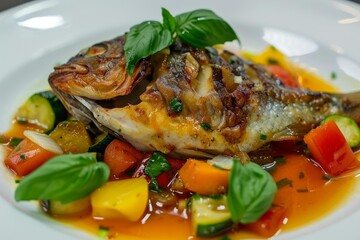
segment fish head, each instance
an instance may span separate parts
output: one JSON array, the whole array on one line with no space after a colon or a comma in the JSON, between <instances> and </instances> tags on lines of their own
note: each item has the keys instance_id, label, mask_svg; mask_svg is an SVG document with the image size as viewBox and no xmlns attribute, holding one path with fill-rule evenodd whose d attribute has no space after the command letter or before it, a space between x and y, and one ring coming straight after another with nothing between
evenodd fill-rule
<instances>
[{"instance_id":1,"label":"fish head","mask_svg":"<svg viewBox=\"0 0 360 240\"><path fill-rule=\"evenodd\" d=\"M150 74L150 61L146 59L141 60L136 66L133 74L131 76L126 70L126 63L124 51L125 36L121 36L109 41L101 42L83 50L65 64L54 67L54 71L49 77L49 82L52 88L58 92L62 92L74 96L80 96L95 100L100 100L111 99L115 97L129 94L138 83Z\"/></svg>"}]
</instances>

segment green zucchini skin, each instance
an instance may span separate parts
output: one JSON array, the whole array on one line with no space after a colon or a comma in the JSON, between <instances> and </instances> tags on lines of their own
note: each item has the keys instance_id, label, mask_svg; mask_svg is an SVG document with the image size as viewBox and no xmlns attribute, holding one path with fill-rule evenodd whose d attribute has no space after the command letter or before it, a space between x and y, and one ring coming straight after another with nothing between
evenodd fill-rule
<instances>
[{"instance_id":1,"label":"green zucchini skin","mask_svg":"<svg viewBox=\"0 0 360 240\"><path fill-rule=\"evenodd\" d=\"M360 143L360 129L357 123L352 118L336 114L328 116L321 122L323 123L327 122L333 119L341 131L350 147L355 147L359 145Z\"/></svg>"},{"instance_id":2,"label":"green zucchini skin","mask_svg":"<svg viewBox=\"0 0 360 240\"><path fill-rule=\"evenodd\" d=\"M58 98L53 92L49 90L36 93L29 97L23 105L19 109L16 115L16 119L20 122L28 122L39 126L43 128L47 133L51 131L56 125L58 123L66 119L67 115L67 111L61 102Z\"/></svg>"},{"instance_id":3,"label":"green zucchini skin","mask_svg":"<svg viewBox=\"0 0 360 240\"><path fill-rule=\"evenodd\" d=\"M194 231L197 237L213 237L225 232L229 230L233 227L233 222L231 218L231 214L227 208L227 200L225 195L219 195L215 197L207 196L194 195L191 199L191 217Z\"/></svg>"},{"instance_id":4,"label":"green zucchini skin","mask_svg":"<svg viewBox=\"0 0 360 240\"><path fill-rule=\"evenodd\" d=\"M99 135L98 135L95 140L95 143L89 147L89 152L91 152L104 153L105 149L109 143L113 140L114 140L114 137L113 137L107 133L103 133Z\"/></svg>"}]
</instances>

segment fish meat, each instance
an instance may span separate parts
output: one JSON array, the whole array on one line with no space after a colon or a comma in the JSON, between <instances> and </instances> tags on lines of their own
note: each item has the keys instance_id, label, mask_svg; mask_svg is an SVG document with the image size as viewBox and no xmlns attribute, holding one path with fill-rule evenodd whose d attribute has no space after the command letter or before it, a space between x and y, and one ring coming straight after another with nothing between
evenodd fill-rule
<instances>
[{"instance_id":1,"label":"fish meat","mask_svg":"<svg viewBox=\"0 0 360 240\"><path fill-rule=\"evenodd\" d=\"M358 112L360 100L359 93L345 94L330 94L286 87L262 65L255 64L227 51L219 51L213 48L195 48L176 40L170 47L140 61L136 66L133 75L129 75L125 69L124 45L126 40L125 35L109 41L100 43L82 51L63 65L56 67L49 77L49 84L73 116L88 124L126 140L141 151L160 151L164 153L174 153L187 156L238 155L257 150L268 142L292 139L299 139L327 116L335 113L349 115L359 120ZM178 108L174 108L172 104L177 104Z\"/></svg>"}]
</instances>

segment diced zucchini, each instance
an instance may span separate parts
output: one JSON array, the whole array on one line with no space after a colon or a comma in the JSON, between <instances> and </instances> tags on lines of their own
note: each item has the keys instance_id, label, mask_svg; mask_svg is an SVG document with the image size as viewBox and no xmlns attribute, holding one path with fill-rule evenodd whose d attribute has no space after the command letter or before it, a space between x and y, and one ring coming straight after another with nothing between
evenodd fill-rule
<instances>
[{"instance_id":1,"label":"diced zucchini","mask_svg":"<svg viewBox=\"0 0 360 240\"><path fill-rule=\"evenodd\" d=\"M196 236L201 237L212 237L222 233L230 229L233 224L229 210L227 208L227 201L225 195L219 195L215 197L207 197L198 195L194 195L191 199L191 216L193 228Z\"/></svg>"},{"instance_id":2,"label":"diced zucchini","mask_svg":"<svg viewBox=\"0 0 360 240\"><path fill-rule=\"evenodd\" d=\"M103 133L96 137L95 142L94 144L90 146L89 151L90 152L94 152L103 153L106 147L114 138L110 135L109 134L104 132L105 133Z\"/></svg>"},{"instance_id":3,"label":"diced zucchini","mask_svg":"<svg viewBox=\"0 0 360 240\"><path fill-rule=\"evenodd\" d=\"M57 142L65 153L82 153L87 152L91 144L91 139L85 125L81 122L77 121L71 121L67 120L59 123L56 127L50 134L49 136Z\"/></svg>"},{"instance_id":4,"label":"diced zucchini","mask_svg":"<svg viewBox=\"0 0 360 240\"><path fill-rule=\"evenodd\" d=\"M52 91L45 91L33 94L18 110L15 118L19 121L32 123L44 128L45 131L49 131L53 129L57 123L65 119L67 115L66 109L64 107L61 102Z\"/></svg>"},{"instance_id":5,"label":"diced zucchini","mask_svg":"<svg viewBox=\"0 0 360 240\"><path fill-rule=\"evenodd\" d=\"M351 118L344 116L338 115L333 115L329 116L323 120L323 123L327 122L331 120L334 120L344 136L350 147L355 147L360 144L360 129L356 122Z\"/></svg>"},{"instance_id":6,"label":"diced zucchini","mask_svg":"<svg viewBox=\"0 0 360 240\"><path fill-rule=\"evenodd\" d=\"M63 216L61 217L70 216L80 216L85 215L91 212L91 208L90 197L86 197L82 199L81 199L68 203L64 204L59 201L51 200L45 200L41 201L41 205L44 211L49 214L55 216Z\"/></svg>"}]
</instances>

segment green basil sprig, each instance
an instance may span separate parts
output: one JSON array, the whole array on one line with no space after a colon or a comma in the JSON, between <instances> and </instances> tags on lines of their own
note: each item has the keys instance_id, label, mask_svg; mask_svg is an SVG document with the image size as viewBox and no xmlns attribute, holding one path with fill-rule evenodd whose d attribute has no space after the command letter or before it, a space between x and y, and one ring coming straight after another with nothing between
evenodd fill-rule
<instances>
[{"instance_id":1,"label":"green basil sprig","mask_svg":"<svg viewBox=\"0 0 360 240\"><path fill-rule=\"evenodd\" d=\"M15 192L15 201L30 200L56 200L65 203L71 202L85 197L101 186L108 180L110 172L108 166L102 162L97 162L95 154L90 153L86 153L82 154L72 154L56 156L48 161L29 175L22 179Z\"/></svg>"},{"instance_id":2,"label":"green basil sprig","mask_svg":"<svg viewBox=\"0 0 360 240\"><path fill-rule=\"evenodd\" d=\"M270 207L273 199L277 190L277 187L275 182L269 173L256 164L251 162L243 165L238 160L233 160L233 166L230 173L228 191L228 207L230 211L232 219L235 223L242 223L244 224L254 222L260 218Z\"/></svg>"},{"instance_id":3,"label":"green basil sprig","mask_svg":"<svg viewBox=\"0 0 360 240\"><path fill-rule=\"evenodd\" d=\"M143 58L147 57L171 45L177 36L183 41L195 47L204 47L227 42L225 41L239 40L236 34L229 24L210 10L205 9L201 9L183 13L177 16L172 16L170 12L164 8L162 8L163 23L155 21L146 21L130 28L130 30L126 36L126 42L124 48L126 60L126 69L131 74L133 73L136 63Z\"/></svg>"}]
</instances>

